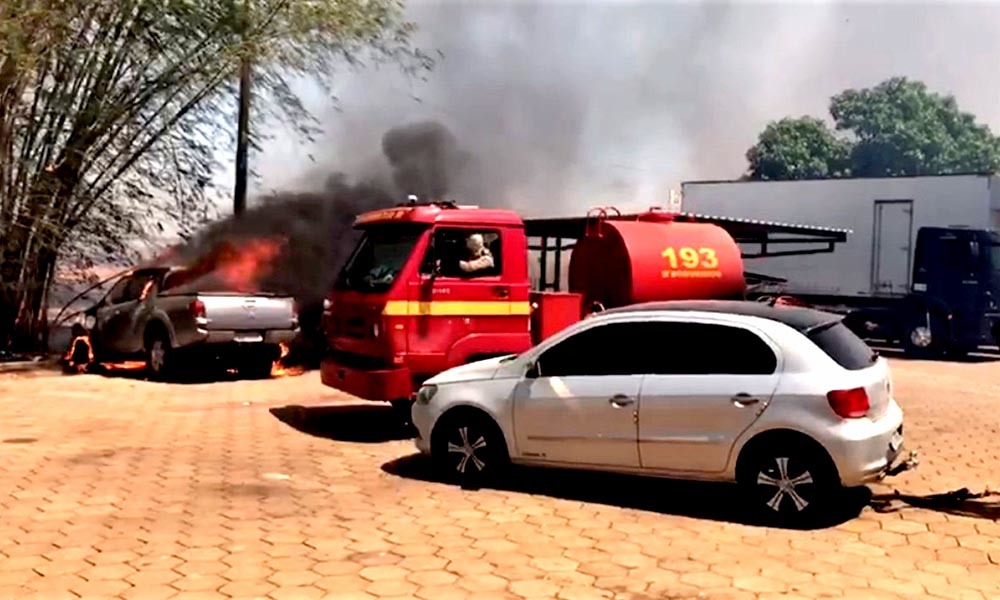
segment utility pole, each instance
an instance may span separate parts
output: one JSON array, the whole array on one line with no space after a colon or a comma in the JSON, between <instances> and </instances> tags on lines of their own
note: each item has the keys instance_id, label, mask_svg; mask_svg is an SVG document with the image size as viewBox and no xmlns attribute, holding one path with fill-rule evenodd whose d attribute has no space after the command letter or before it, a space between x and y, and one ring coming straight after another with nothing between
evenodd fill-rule
<instances>
[{"instance_id":1,"label":"utility pole","mask_svg":"<svg viewBox=\"0 0 1000 600\"><path fill-rule=\"evenodd\" d=\"M234 197L234 215L240 216L246 209L247 183L248 172L249 120L251 93L251 60L245 48L240 63L239 80L238 121L236 159L236 171ZM244 35L249 26L249 17L247 4L244 0L243 7L243 21Z\"/></svg>"}]
</instances>

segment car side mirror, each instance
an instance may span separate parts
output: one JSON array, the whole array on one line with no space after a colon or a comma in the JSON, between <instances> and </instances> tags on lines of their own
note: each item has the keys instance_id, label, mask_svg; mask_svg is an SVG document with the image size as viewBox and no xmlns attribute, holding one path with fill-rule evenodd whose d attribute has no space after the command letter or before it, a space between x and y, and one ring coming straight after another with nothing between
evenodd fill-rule
<instances>
[{"instance_id":1,"label":"car side mirror","mask_svg":"<svg viewBox=\"0 0 1000 600\"><path fill-rule=\"evenodd\" d=\"M540 377L540 372L537 361L532 361L527 367L527 369L525 373L525 377L529 379L534 379Z\"/></svg>"}]
</instances>

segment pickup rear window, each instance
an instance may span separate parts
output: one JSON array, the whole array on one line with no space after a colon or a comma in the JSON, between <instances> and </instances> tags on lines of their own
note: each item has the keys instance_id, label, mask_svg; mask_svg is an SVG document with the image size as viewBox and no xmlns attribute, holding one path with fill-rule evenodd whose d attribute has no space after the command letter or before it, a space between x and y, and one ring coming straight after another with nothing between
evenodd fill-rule
<instances>
[{"instance_id":1,"label":"pickup rear window","mask_svg":"<svg viewBox=\"0 0 1000 600\"><path fill-rule=\"evenodd\" d=\"M807 336L828 355L842 367L849 370L860 370L871 366L877 359L877 354L860 338L841 322L837 321L830 324L823 325L811 331L807 332Z\"/></svg>"}]
</instances>

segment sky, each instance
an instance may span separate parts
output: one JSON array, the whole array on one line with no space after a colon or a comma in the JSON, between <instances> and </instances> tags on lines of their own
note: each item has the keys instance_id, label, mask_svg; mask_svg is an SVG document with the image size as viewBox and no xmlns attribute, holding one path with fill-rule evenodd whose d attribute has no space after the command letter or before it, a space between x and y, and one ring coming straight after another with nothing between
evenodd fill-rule
<instances>
[{"instance_id":1,"label":"sky","mask_svg":"<svg viewBox=\"0 0 1000 600\"><path fill-rule=\"evenodd\" d=\"M746 169L745 152L768 121L807 114L826 117L830 97L847 88L870 86L895 75L922 80L934 91L953 94L961 106L1000 133L1000 2L674 2L481 0L476 2L410 0L407 15L419 28L414 44L425 50L443 53L425 81L409 79L392 67L322 74L333 81L336 104L304 81L306 99L326 130L313 145L280 131L253 160L262 182L253 192L315 190L332 171L358 178L385 171L381 136L392 127L433 119L446 126L472 160L452 184L448 195L464 203L503 204L533 215L579 213L594 205L613 204L626 208L665 205L670 191L685 180L738 178ZM219 174L225 188L231 180L231 170Z\"/></svg>"}]
</instances>

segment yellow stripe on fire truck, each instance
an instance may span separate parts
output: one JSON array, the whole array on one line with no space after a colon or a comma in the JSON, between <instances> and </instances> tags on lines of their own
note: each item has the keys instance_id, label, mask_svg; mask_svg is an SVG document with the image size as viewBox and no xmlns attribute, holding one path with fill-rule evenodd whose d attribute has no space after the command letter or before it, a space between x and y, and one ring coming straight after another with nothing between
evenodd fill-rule
<instances>
[{"instance_id":1,"label":"yellow stripe on fire truck","mask_svg":"<svg viewBox=\"0 0 1000 600\"><path fill-rule=\"evenodd\" d=\"M530 302L523 301L408 301L387 301L383 314L387 316L489 316L512 315L530 315Z\"/></svg>"}]
</instances>

